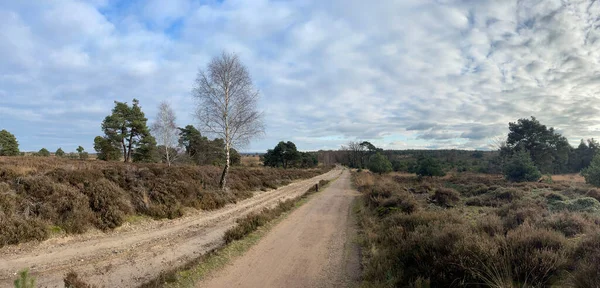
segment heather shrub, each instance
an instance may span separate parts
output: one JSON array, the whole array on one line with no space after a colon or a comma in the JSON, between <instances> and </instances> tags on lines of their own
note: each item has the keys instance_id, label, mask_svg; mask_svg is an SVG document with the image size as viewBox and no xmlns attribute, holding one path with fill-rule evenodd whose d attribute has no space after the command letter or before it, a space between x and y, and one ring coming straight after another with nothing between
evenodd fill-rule
<instances>
[{"instance_id":1,"label":"heather shrub","mask_svg":"<svg viewBox=\"0 0 600 288\"><path fill-rule=\"evenodd\" d=\"M550 284L549 281L553 275L565 268L567 263L566 258L567 257L566 250L567 242L564 236L558 232L541 228L537 228L530 225L523 225L516 229L508 232L506 236L509 259L512 266L513 275L518 282L524 284L531 284L543 286Z\"/></svg>"},{"instance_id":2,"label":"heather shrub","mask_svg":"<svg viewBox=\"0 0 600 288\"><path fill-rule=\"evenodd\" d=\"M109 229L113 229L119 226L124 222L124 218L126 214L131 213L130 203L127 199L125 191L112 182L105 179L102 179L94 183L90 184L84 189L84 193L89 197L89 206L96 216L97 219L95 224L99 228L104 230Z\"/></svg>"},{"instance_id":3,"label":"heather shrub","mask_svg":"<svg viewBox=\"0 0 600 288\"><path fill-rule=\"evenodd\" d=\"M503 221L500 217L494 214L487 214L477 219L472 229L477 233L483 233L493 237L497 235L503 235L505 230Z\"/></svg>"},{"instance_id":4,"label":"heather shrub","mask_svg":"<svg viewBox=\"0 0 600 288\"><path fill-rule=\"evenodd\" d=\"M600 189L595 188L591 188L593 189L588 190L585 195L588 197L591 197L599 201L600 201Z\"/></svg>"},{"instance_id":5,"label":"heather shrub","mask_svg":"<svg viewBox=\"0 0 600 288\"><path fill-rule=\"evenodd\" d=\"M586 236L579 244L572 255L571 270L574 270L570 273L569 282L574 287L597 287L598 283L600 283L600 234L596 233L596 234Z\"/></svg>"},{"instance_id":6,"label":"heather shrub","mask_svg":"<svg viewBox=\"0 0 600 288\"><path fill-rule=\"evenodd\" d=\"M469 206L479 206L498 207L503 205L507 203L510 203L523 197L523 192L519 190L512 188L498 188L490 192L477 196L472 197L466 200L465 204Z\"/></svg>"},{"instance_id":7,"label":"heather shrub","mask_svg":"<svg viewBox=\"0 0 600 288\"><path fill-rule=\"evenodd\" d=\"M572 213L563 212L559 213L553 214L545 219L541 223L544 227L558 231L564 234L565 236L570 237L580 234L586 233L592 229L591 224L588 220L578 213Z\"/></svg>"},{"instance_id":8,"label":"heather shrub","mask_svg":"<svg viewBox=\"0 0 600 288\"><path fill-rule=\"evenodd\" d=\"M594 198L590 197L584 197L580 198L572 199L560 201L549 201L548 205L549 205L550 209L554 211L561 211L566 210L572 212L583 212L600 213L600 202Z\"/></svg>"},{"instance_id":9,"label":"heather shrub","mask_svg":"<svg viewBox=\"0 0 600 288\"><path fill-rule=\"evenodd\" d=\"M441 187L443 188L438 188L432 197L432 201L438 205L444 207L451 207L456 205L460 200L460 192L459 194L455 189L445 188Z\"/></svg>"},{"instance_id":10,"label":"heather shrub","mask_svg":"<svg viewBox=\"0 0 600 288\"><path fill-rule=\"evenodd\" d=\"M42 218L51 220L54 223L62 228L66 233L82 233L86 231L90 222L93 218L93 214L90 208L88 197L80 192L76 189L62 184L54 184L52 194L48 196L44 202L40 205L38 212Z\"/></svg>"},{"instance_id":11,"label":"heather shrub","mask_svg":"<svg viewBox=\"0 0 600 288\"><path fill-rule=\"evenodd\" d=\"M507 230L514 229L527 221L529 222L536 223L540 221L543 218L548 216L549 212L546 207L542 203L523 201L513 203L504 206L497 210L497 214L503 219L504 225Z\"/></svg>"},{"instance_id":12,"label":"heather shrub","mask_svg":"<svg viewBox=\"0 0 600 288\"><path fill-rule=\"evenodd\" d=\"M47 228L47 224L36 218L30 218L24 219L19 217L7 218L2 217L0 220L0 247L7 245L18 244L18 243L36 240L41 241L47 239L49 235L49 232Z\"/></svg>"}]
</instances>

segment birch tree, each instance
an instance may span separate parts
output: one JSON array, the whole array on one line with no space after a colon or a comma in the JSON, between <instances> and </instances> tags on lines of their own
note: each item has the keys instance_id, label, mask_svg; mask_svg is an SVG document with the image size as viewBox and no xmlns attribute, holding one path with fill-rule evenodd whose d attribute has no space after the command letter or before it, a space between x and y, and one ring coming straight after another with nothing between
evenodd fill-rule
<instances>
[{"instance_id":1,"label":"birch tree","mask_svg":"<svg viewBox=\"0 0 600 288\"><path fill-rule=\"evenodd\" d=\"M157 114L156 119L152 124L151 129L156 137L158 144L164 146L165 152L165 156L168 166L171 166L172 158L173 155L170 155L170 150L177 148L178 136L178 129L176 123L176 116L174 111L171 107L169 103L165 102L161 102L159 105L159 110Z\"/></svg>"},{"instance_id":2,"label":"birch tree","mask_svg":"<svg viewBox=\"0 0 600 288\"><path fill-rule=\"evenodd\" d=\"M258 90L253 85L252 80L246 67L242 64L237 55L224 52L220 55L215 57L210 61L205 70L201 69L198 73L193 91L193 95L199 103L196 115L200 123L200 130L205 133L213 134L217 137L223 139L225 144L226 163L220 179L220 188L225 189L228 174L230 166L230 150L235 147L239 148L248 144L251 139L265 132L261 114L257 109L257 102L259 98Z\"/></svg>"}]
</instances>

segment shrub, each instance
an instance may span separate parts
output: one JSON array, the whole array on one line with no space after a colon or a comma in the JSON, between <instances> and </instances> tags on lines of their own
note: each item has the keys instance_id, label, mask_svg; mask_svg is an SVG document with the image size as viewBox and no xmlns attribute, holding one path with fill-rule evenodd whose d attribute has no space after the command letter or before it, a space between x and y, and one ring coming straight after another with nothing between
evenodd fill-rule
<instances>
[{"instance_id":1,"label":"shrub","mask_svg":"<svg viewBox=\"0 0 600 288\"><path fill-rule=\"evenodd\" d=\"M466 205L471 206L481 206L498 207L507 203L510 203L514 201L522 198L524 193L519 190L511 188L499 188L491 192L470 198L466 201Z\"/></svg>"},{"instance_id":2,"label":"shrub","mask_svg":"<svg viewBox=\"0 0 600 288\"><path fill-rule=\"evenodd\" d=\"M514 154L508 161L505 165L503 171L504 175L507 180L515 182L532 181L537 181L542 176L538 169L535 165L530 156L526 151L521 151Z\"/></svg>"},{"instance_id":3,"label":"shrub","mask_svg":"<svg viewBox=\"0 0 600 288\"><path fill-rule=\"evenodd\" d=\"M89 197L89 205L91 209L96 215L97 219L96 224L97 227L104 230L116 228L123 223L125 215L130 212L130 208L127 204L125 197L125 192L119 187L113 183L105 179L102 179L85 187L84 193Z\"/></svg>"},{"instance_id":4,"label":"shrub","mask_svg":"<svg viewBox=\"0 0 600 288\"><path fill-rule=\"evenodd\" d=\"M18 243L36 240L41 241L48 238L49 234L46 224L41 220L34 218L23 219L21 218L0 218L0 247L7 245L18 244Z\"/></svg>"},{"instance_id":5,"label":"shrub","mask_svg":"<svg viewBox=\"0 0 600 288\"><path fill-rule=\"evenodd\" d=\"M564 234L565 236L570 237L587 232L590 228L590 223L584 218L580 214L560 212L562 213L553 214L541 224L546 227L560 232Z\"/></svg>"},{"instance_id":6,"label":"shrub","mask_svg":"<svg viewBox=\"0 0 600 288\"><path fill-rule=\"evenodd\" d=\"M600 281L600 234L596 233L585 237L580 243L575 250L572 257L573 261L571 264L574 271L571 272L569 279L570 284L574 287L596 287Z\"/></svg>"},{"instance_id":7,"label":"shrub","mask_svg":"<svg viewBox=\"0 0 600 288\"><path fill-rule=\"evenodd\" d=\"M585 212L600 213L600 202L594 198L590 197L583 197L574 199L559 201L549 201L549 206L551 210L557 211L561 211L566 210L572 212Z\"/></svg>"},{"instance_id":8,"label":"shrub","mask_svg":"<svg viewBox=\"0 0 600 288\"><path fill-rule=\"evenodd\" d=\"M35 278L31 277L29 274L29 269L25 269L19 272L19 278L14 281L14 284L15 288L34 288L36 287L35 282Z\"/></svg>"},{"instance_id":9,"label":"shrub","mask_svg":"<svg viewBox=\"0 0 600 288\"><path fill-rule=\"evenodd\" d=\"M61 149L63 148L58 148L55 153L55 156L58 157L63 157L65 156L65 152Z\"/></svg>"},{"instance_id":10,"label":"shrub","mask_svg":"<svg viewBox=\"0 0 600 288\"><path fill-rule=\"evenodd\" d=\"M444 176L445 174L438 160L435 159L430 157L424 157L426 158L421 158L418 160L416 172L417 175L422 177L426 176L430 177L437 176Z\"/></svg>"},{"instance_id":11,"label":"shrub","mask_svg":"<svg viewBox=\"0 0 600 288\"><path fill-rule=\"evenodd\" d=\"M584 176L586 183L593 185L597 187L600 187L600 153L598 153L593 157L592 161L588 167L582 170L581 174Z\"/></svg>"},{"instance_id":12,"label":"shrub","mask_svg":"<svg viewBox=\"0 0 600 288\"><path fill-rule=\"evenodd\" d=\"M520 283L547 286L551 277L561 271L567 263L566 258L566 250L567 242L564 236L558 232L540 228L536 228L529 225L523 225L515 230L509 231L506 237L509 259L512 266L513 277Z\"/></svg>"},{"instance_id":13,"label":"shrub","mask_svg":"<svg viewBox=\"0 0 600 288\"><path fill-rule=\"evenodd\" d=\"M44 157L48 157L50 156L50 152L45 148L43 148L39 150L35 155L36 156Z\"/></svg>"},{"instance_id":14,"label":"shrub","mask_svg":"<svg viewBox=\"0 0 600 288\"><path fill-rule=\"evenodd\" d=\"M505 228L508 230L510 229L514 229L528 221L533 223L537 223L541 219L549 214L548 210L543 203L536 202L530 201L518 201L501 207L497 212L498 216L503 218Z\"/></svg>"},{"instance_id":15,"label":"shrub","mask_svg":"<svg viewBox=\"0 0 600 288\"><path fill-rule=\"evenodd\" d=\"M453 189L447 188L438 188L434 194L432 198L432 202L433 200L437 205L445 207L451 207L457 204L460 200L460 193Z\"/></svg>"},{"instance_id":16,"label":"shrub","mask_svg":"<svg viewBox=\"0 0 600 288\"><path fill-rule=\"evenodd\" d=\"M498 216L494 214L489 214L484 216L477 219L473 227L475 232L484 233L492 237L499 235L503 235L505 230L503 224L502 219Z\"/></svg>"},{"instance_id":17,"label":"shrub","mask_svg":"<svg viewBox=\"0 0 600 288\"><path fill-rule=\"evenodd\" d=\"M380 154L381 153L376 153L375 155L371 156L371 157L368 164L368 169L372 172L380 174L387 173L392 171L392 165L389 160L385 156Z\"/></svg>"}]
</instances>

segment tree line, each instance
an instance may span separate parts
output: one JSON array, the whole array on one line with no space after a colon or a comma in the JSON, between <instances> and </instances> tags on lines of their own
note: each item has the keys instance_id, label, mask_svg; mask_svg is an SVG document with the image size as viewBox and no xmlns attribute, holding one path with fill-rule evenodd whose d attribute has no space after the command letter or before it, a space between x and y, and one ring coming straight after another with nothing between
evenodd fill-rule
<instances>
[{"instance_id":1,"label":"tree line","mask_svg":"<svg viewBox=\"0 0 600 288\"><path fill-rule=\"evenodd\" d=\"M175 115L168 103L161 103L156 120L152 127L148 127L146 118L137 99L130 104L116 101L112 113L103 120L101 126L104 135L94 138L94 147L100 160L111 161L121 160L125 162L152 162L165 161L169 166L173 162L185 160L199 164L214 163L222 164L224 168L219 182L220 188L224 190L230 165L239 161L239 153L233 148L245 146L252 139L264 133L262 114L257 108L259 94L253 83L247 68L243 65L237 55L224 52L222 54L211 59L205 69L199 69L193 89L192 95L198 105L196 116L200 123L199 127L201 131L216 136L212 141L203 136L193 127L178 128L175 124ZM16 138L6 130L1 130L0 135L0 156L13 156L20 155ZM49 156L49 151L44 148L35 154L41 156ZM80 145L79 158L86 158L87 154ZM57 150L56 156L64 155Z\"/></svg>"}]
</instances>

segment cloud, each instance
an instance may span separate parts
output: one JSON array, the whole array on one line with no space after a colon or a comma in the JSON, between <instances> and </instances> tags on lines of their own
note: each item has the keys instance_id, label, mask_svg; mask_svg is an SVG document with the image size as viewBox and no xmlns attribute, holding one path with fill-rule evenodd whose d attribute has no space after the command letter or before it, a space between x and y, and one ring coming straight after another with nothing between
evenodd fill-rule
<instances>
[{"instance_id":1,"label":"cloud","mask_svg":"<svg viewBox=\"0 0 600 288\"><path fill-rule=\"evenodd\" d=\"M0 6L0 80L0 128L16 133L24 150L54 149L57 145L71 150L81 145L91 150L94 135L100 134L100 122L109 113L114 101L140 100L148 117L153 120L159 101L168 99L177 111L180 125L195 124L192 114L195 107L190 93L197 70L223 50L236 52L248 67L262 96L260 106L265 112L268 133L243 150L263 151L281 140L293 140L303 150L333 148L352 140L370 140L384 147L473 149L489 147L490 140L506 134L508 122L534 115L545 125L557 127L575 146L581 138L597 137L600 130L600 102L596 96L600 83L600 52L598 48L600 3L596 1L426 1L418 0L396 1L248 1L236 0L214 1L84 1L66 0L49 2L11 1Z\"/></svg>"}]
</instances>

